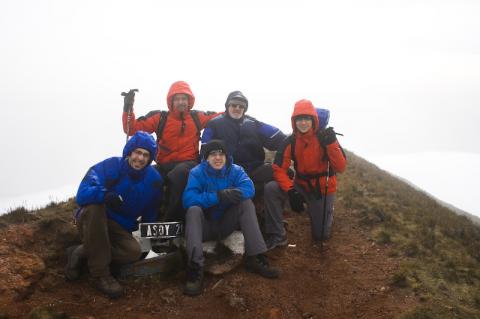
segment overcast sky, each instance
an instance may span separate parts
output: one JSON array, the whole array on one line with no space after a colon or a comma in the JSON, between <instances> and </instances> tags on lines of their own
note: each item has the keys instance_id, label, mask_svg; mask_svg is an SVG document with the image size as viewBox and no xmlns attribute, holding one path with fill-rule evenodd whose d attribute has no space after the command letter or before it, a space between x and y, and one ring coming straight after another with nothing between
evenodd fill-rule
<instances>
[{"instance_id":1,"label":"overcast sky","mask_svg":"<svg viewBox=\"0 0 480 319\"><path fill-rule=\"evenodd\" d=\"M0 92L2 99L0 178L0 199L79 183L89 166L108 157L120 155L125 141L121 123L122 99L119 92L134 88L139 89L135 105L136 114L142 115L154 109L166 109L165 98L170 84L178 80L188 81L196 97L196 109L221 111L229 91L241 90L250 100L249 114L290 133L290 114L296 101L303 98L311 99L315 106L328 108L331 112L330 124L345 135L340 141L346 148L365 158L434 152L473 155L472 174L479 165L480 143L476 140L480 135L480 8L479 1L387 1L177 1L167 4L162 1L50 1L1 0L0 23ZM464 178L480 179L480 175L457 176L459 162L454 158L439 156L438 160L420 161L414 165L420 175L424 167L438 167L438 175L448 175L456 191L474 195L474 190L463 186ZM468 161L460 167L468 173Z\"/></svg>"}]
</instances>

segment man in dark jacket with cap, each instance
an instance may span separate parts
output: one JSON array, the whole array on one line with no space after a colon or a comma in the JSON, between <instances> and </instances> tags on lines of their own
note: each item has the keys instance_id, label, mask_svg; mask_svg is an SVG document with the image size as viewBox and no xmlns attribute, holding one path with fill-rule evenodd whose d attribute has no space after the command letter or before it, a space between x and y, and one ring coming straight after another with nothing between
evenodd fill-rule
<instances>
[{"instance_id":1,"label":"man in dark jacket with cap","mask_svg":"<svg viewBox=\"0 0 480 319\"><path fill-rule=\"evenodd\" d=\"M187 268L187 282L183 293L189 295L197 295L201 293L203 284L203 273L204 259L202 245L203 241L225 238L237 229L241 230L245 239L245 266L248 271L257 273L266 278L277 278L279 274L278 270L270 266L264 253L267 249L258 224L254 206L251 200L255 192L252 181L244 171L242 167L232 163L224 143L218 140L213 140L202 147L203 161L190 171L186 189L183 194L183 205L187 209L186 218L186 228L185 232L188 263Z\"/></svg>"},{"instance_id":2,"label":"man in dark jacket with cap","mask_svg":"<svg viewBox=\"0 0 480 319\"><path fill-rule=\"evenodd\" d=\"M233 91L228 96L225 104L226 112L208 122L201 139L202 145L207 143L213 139L219 139L224 141L229 153L233 158L233 162L238 165L242 166L255 185L258 192L258 186L262 187L266 183L273 180L273 171L271 165L264 163L265 159L265 153L264 148L269 150L276 151L286 137L278 128L259 121L245 114L249 105L248 100L242 92L238 91Z\"/></svg>"},{"instance_id":3,"label":"man in dark jacket with cap","mask_svg":"<svg viewBox=\"0 0 480 319\"><path fill-rule=\"evenodd\" d=\"M97 164L90 168L80 184L76 197L77 202L81 208L75 214L82 245L68 247L67 252L68 261L65 270L65 276L67 280L77 280L80 276L80 271L83 261L87 260L90 274L93 278L95 287L113 299L123 295L123 288L110 274L110 264L120 265L138 261L141 255L141 249L139 244L130 233L138 228L138 221L141 217L142 222L152 222L156 220L158 206L162 196L163 180L157 170L150 165L156 153L157 148L154 138L142 131L138 131L125 145L122 157L111 157Z\"/></svg>"}]
</instances>

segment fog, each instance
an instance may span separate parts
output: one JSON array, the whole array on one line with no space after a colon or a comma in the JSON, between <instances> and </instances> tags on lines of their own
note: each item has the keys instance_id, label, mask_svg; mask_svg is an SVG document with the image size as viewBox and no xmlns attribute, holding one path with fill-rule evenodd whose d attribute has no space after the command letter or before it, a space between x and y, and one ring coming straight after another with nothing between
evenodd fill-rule
<instances>
[{"instance_id":1,"label":"fog","mask_svg":"<svg viewBox=\"0 0 480 319\"><path fill-rule=\"evenodd\" d=\"M414 158L417 177L433 180L431 176L447 176L457 184L446 193L458 193L460 206L477 195L469 180L479 180L478 144L480 113L480 4L474 1L271 1L238 3L226 1L180 1L168 4L158 1L12 1L3 1L0 16L0 92L2 99L0 178L0 201L3 207L12 207L12 198L28 200L32 195L77 185L90 166L108 157L120 155L125 141L121 123L122 99L119 92L134 88L140 89L135 104L136 114L143 115L154 109L166 109L165 98L169 87L174 81L183 80L190 84L196 97L195 109L221 111L229 91L241 90L250 100L248 114L290 133L290 117L295 101L304 98L310 99L315 106L331 109L331 126L345 135L341 140L343 146L368 160L375 156L398 159ZM447 161L416 156L423 152L434 154L452 154ZM454 154L470 154L476 161L464 161ZM469 212L480 212L480 204L468 205ZM460 168L468 173L457 178Z\"/></svg>"}]
</instances>

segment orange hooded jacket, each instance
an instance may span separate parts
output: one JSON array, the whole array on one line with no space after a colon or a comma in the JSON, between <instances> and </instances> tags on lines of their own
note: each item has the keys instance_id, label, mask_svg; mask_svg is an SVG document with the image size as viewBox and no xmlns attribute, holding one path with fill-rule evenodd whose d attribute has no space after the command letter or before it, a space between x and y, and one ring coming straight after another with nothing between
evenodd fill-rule
<instances>
[{"instance_id":1,"label":"orange hooded jacket","mask_svg":"<svg viewBox=\"0 0 480 319\"><path fill-rule=\"evenodd\" d=\"M324 149L321 145L316 135L319 128L319 121L317 113L311 101L305 99L298 101L295 105L291 120L293 130L293 134L286 139L276 155L273 167L275 180L277 181L281 189L286 192L293 187L294 182L302 186L306 192L310 192L308 184L305 180L299 178L297 174L306 175L313 175L323 173L327 173L327 160L325 154L325 149L330 162L330 169L336 172L343 172L346 167L346 159L338 141L328 145ZM308 132L301 134L296 127L294 118L300 115L307 115L313 118L313 126ZM295 139L295 147L294 152L296 163L297 175L293 182L288 176L287 171L292 160L291 155L292 139ZM334 175L329 177L328 193L334 193L336 190L336 176ZM320 190L324 195L325 189L326 176L320 176ZM311 185L315 185L316 181L316 177L311 177L310 180Z\"/></svg>"},{"instance_id":2,"label":"orange hooded jacket","mask_svg":"<svg viewBox=\"0 0 480 319\"><path fill-rule=\"evenodd\" d=\"M158 150L155 161L159 164L192 160L197 160L199 155L199 137L195 123L190 113L195 101L195 98L188 84L183 81L179 81L172 84L167 95L168 115L166 123L162 133L161 139L157 139ZM143 117L136 119L133 109L130 116L130 129L128 133L129 136L140 130L150 133L156 132L161 118L161 112L152 112ZM183 114L173 109L173 96L176 94L184 94L188 95L188 111ZM208 121L221 113L205 112L197 112L202 130ZM128 116L127 112L123 112L123 130L127 134L127 120Z\"/></svg>"}]
</instances>

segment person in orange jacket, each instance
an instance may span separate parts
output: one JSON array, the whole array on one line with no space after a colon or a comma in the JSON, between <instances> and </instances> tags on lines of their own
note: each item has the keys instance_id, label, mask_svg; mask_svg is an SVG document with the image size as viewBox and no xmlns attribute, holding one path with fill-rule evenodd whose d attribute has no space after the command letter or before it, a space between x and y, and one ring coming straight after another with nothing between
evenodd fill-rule
<instances>
[{"instance_id":1,"label":"person in orange jacket","mask_svg":"<svg viewBox=\"0 0 480 319\"><path fill-rule=\"evenodd\" d=\"M337 139L333 128L320 129L318 115L311 101L304 99L296 102L291 119L293 133L285 139L276 155L273 166L275 180L268 183L265 188L265 227L267 238L266 242L268 250L280 246L285 246L288 242L282 216L284 200L288 197L292 210L299 212L303 211L306 202L311 224L312 237L315 242L330 238L330 230L333 218L333 206L336 189L336 174L344 171L346 167L346 156ZM286 174L293 160L295 171L295 176L293 180ZM324 193L328 174L328 194ZM325 219L323 209L326 200L326 214Z\"/></svg>"},{"instance_id":2,"label":"person in orange jacket","mask_svg":"<svg viewBox=\"0 0 480 319\"><path fill-rule=\"evenodd\" d=\"M184 220L185 212L181 203L182 195L187 181L189 170L199 163L199 150L200 130L204 128L208 121L221 113L193 111L195 97L189 85L183 81L177 81L171 85L166 98L168 108L168 112L163 111L153 111L137 119L133 110L134 94L127 94L124 100L123 119L123 129L129 136L140 130L150 133L156 133L158 150L155 160L157 169L166 181L167 189L167 203L166 210L162 219L166 221L175 221Z\"/></svg>"}]
</instances>

